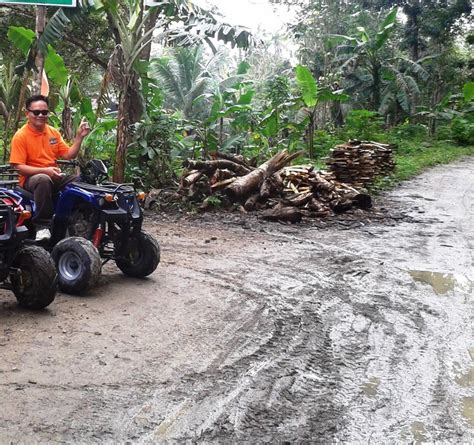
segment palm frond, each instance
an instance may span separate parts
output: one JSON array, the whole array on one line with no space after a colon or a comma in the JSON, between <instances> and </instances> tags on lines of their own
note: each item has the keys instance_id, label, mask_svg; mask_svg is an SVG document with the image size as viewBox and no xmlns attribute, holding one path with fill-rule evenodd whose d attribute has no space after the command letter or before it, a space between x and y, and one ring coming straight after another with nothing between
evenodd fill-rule
<instances>
[{"instance_id":1,"label":"palm frond","mask_svg":"<svg viewBox=\"0 0 474 445\"><path fill-rule=\"evenodd\" d=\"M401 90L397 91L396 96L398 102L401 108L408 114L410 114L411 110L410 103L410 99L407 94L406 90Z\"/></svg>"},{"instance_id":2,"label":"palm frond","mask_svg":"<svg viewBox=\"0 0 474 445\"><path fill-rule=\"evenodd\" d=\"M152 66L152 75L158 78L163 89L167 94L168 97L176 108L180 108L178 104L184 105L185 101L183 90L176 72L176 68L170 59L160 58L162 59L154 59Z\"/></svg>"},{"instance_id":3,"label":"palm frond","mask_svg":"<svg viewBox=\"0 0 474 445\"><path fill-rule=\"evenodd\" d=\"M57 40L61 39L64 33L72 22L80 25L80 21L90 12L91 8L87 2L79 2L78 6L74 8L59 8L48 21L42 34L39 38L37 44L40 51L45 55L48 53L48 44L54 45Z\"/></svg>"}]
</instances>

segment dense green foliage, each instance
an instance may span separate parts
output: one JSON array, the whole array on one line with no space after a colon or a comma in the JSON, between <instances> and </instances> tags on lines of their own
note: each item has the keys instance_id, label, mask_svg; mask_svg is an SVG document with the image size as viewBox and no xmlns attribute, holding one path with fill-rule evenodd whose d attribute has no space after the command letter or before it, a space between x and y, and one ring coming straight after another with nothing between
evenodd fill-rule
<instances>
[{"instance_id":1,"label":"dense green foliage","mask_svg":"<svg viewBox=\"0 0 474 445\"><path fill-rule=\"evenodd\" d=\"M204 157L215 151L229 151L262 160L280 150L306 150L307 161L320 163L334 145L354 138L397 143L400 178L432 163L442 162L457 154L469 153L474 143L474 71L471 2L464 0L381 0L370 2L362 0L272 0L276 3L289 4L297 13L296 23L288 23L288 33L271 36L253 36L243 29L222 24L214 12L207 11L182 0L159 0L149 9L139 0L84 1L78 8L66 11L50 9L48 26L40 40L34 37L34 11L26 6L0 7L0 142L4 161L8 159L9 140L21 121L23 101L34 73L35 54L42 52L46 57L51 101L56 113L52 120L70 140L81 115L90 120L93 130L85 142L84 156L107 158L115 161L116 179L126 177L146 187L162 187L176 182L184 159ZM239 53L219 44L217 40L242 47ZM298 61L291 57L285 42L292 42ZM81 29L80 39L72 30ZM152 34L159 45L151 45Z\"/></svg>"}]
</instances>

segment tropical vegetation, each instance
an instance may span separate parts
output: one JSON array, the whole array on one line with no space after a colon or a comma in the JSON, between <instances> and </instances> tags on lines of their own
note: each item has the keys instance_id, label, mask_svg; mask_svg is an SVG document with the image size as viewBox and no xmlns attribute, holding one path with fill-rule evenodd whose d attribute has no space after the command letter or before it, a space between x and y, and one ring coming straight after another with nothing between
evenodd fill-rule
<instances>
[{"instance_id":1,"label":"tropical vegetation","mask_svg":"<svg viewBox=\"0 0 474 445\"><path fill-rule=\"evenodd\" d=\"M176 182L185 159L207 157L217 151L235 153L262 160L282 149L306 152L307 162L320 164L332 146L350 139L364 139L398 143L399 178L405 178L434 163L443 162L474 151L474 38L471 1L465 0L270 0L292 9L294 18L285 31L270 35L223 22L217 7L210 11L186 0L80 0L76 8L47 8L47 24L42 34L35 33L35 9L29 5L0 5L0 148L3 161L8 162L10 138L21 123L24 97L36 91L38 55L42 56L49 83L54 125L60 126L65 138L70 140L80 119L85 116L93 127L82 156L112 160L114 180L131 180L146 188L170 186Z\"/></svg>"}]
</instances>

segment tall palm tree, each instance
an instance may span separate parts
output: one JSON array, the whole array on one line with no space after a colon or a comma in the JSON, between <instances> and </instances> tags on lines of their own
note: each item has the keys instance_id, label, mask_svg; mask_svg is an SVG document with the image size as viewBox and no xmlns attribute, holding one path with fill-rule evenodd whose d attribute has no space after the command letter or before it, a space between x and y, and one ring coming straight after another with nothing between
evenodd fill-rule
<instances>
[{"instance_id":1,"label":"tall palm tree","mask_svg":"<svg viewBox=\"0 0 474 445\"><path fill-rule=\"evenodd\" d=\"M158 78L165 94L165 106L175 110L181 110L185 119L192 119L201 115L203 111L195 101L206 92L211 82L211 75L206 68L206 64L203 58L203 51L201 46L195 47L177 47L169 51L170 57L164 56L152 61L152 68L151 72L153 76Z\"/></svg>"}]
</instances>

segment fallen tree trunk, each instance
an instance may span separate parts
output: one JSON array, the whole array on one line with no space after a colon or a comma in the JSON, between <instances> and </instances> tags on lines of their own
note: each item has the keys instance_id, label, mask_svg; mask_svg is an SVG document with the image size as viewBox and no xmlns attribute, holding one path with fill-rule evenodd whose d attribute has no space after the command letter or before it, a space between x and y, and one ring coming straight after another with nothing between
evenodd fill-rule
<instances>
[{"instance_id":1,"label":"fallen tree trunk","mask_svg":"<svg viewBox=\"0 0 474 445\"><path fill-rule=\"evenodd\" d=\"M238 175L247 175L251 170L243 165L227 160L214 160L204 161L192 160L188 160L184 165L188 168L198 170L209 174L210 173L212 174L215 170L220 169L227 169L232 171Z\"/></svg>"},{"instance_id":2,"label":"fallen tree trunk","mask_svg":"<svg viewBox=\"0 0 474 445\"><path fill-rule=\"evenodd\" d=\"M210 186L212 191L214 191L222 189L226 187L237 179L238 178L233 177L233 178L226 179L213 184Z\"/></svg>"},{"instance_id":3,"label":"fallen tree trunk","mask_svg":"<svg viewBox=\"0 0 474 445\"><path fill-rule=\"evenodd\" d=\"M266 210L262 214L262 219L270 221L282 221L286 222L297 223L301 221L302 217L302 212L298 209L294 207L278 207Z\"/></svg>"},{"instance_id":4,"label":"fallen tree trunk","mask_svg":"<svg viewBox=\"0 0 474 445\"><path fill-rule=\"evenodd\" d=\"M276 173L264 179L260 188L260 196L264 202L265 201L272 196L279 196L282 192L284 187L283 183Z\"/></svg>"},{"instance_id":5,"label":"fallen tree trunk","mask_svg":"<svg viewBox=\"0 0 474 445\"><path fill-rule=\"evenodd\" d=\"M290 154L285 150L278 153L254 170L244 176L240 177L224 190L225 192L232 201L240 201L244 199L254 192L259 190L264 180L272 175L294 159L300 156L302 152Z\"/></svg>"},{"instance_id":6,"label":"fallen tree trunk","mask_svg":"<svg viewBox=\"0 0 474 445\"><path fill-rule=\"evenodd\" d=\"M230 161L243 166L250 170L252 170L253 167L246 162L243 156L239 155L234 155L221 152L215 152L210 155L215 159L221 159Z\"/></svg>"},{"instance_id":7,"label":"fallen tree trunk","mask_svg":"<svg viewBox=\"0 0 474 445\"><path fill-rule=\"evenodd\" d=\"M260 197L258 193L250 196L246 201L244 205L244 209L247 211L253 211L255 208L257 204L259 197Z\"/></svg>"}]
</instances>

